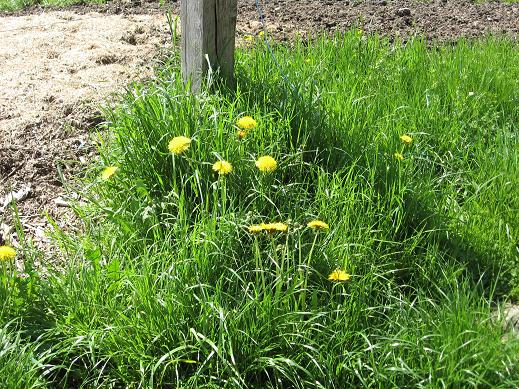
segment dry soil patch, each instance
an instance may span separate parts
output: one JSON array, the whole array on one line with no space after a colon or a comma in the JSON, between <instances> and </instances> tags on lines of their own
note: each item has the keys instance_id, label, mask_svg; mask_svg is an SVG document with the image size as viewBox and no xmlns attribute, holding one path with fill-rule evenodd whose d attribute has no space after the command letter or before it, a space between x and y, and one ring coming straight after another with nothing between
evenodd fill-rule
<instances>
[{"instance_id":1,"label":"dry soil patch","mask_svg":"<svg viewBox=\"0 0 519 389\"><path fill-rule=\"evenodd\" d=\"M18 204L22 225L38 247L45 248L46 239L44 231L48 226L44 213L48 213L63 228L70 227L73 215L66 205L67 199L59 179L58 167L66 180L91 159L94 150L88 139L88 129L94 127L99 120L98 108L102 102L110 102L112 93L123 89L130 81L153 76L153 60L170 40L166 20L162 14L110 15L93 12L81 14L51 11L33 15L0 17L0 129L0 208L7 193L30 187L30 191ZM10 207L6 207L0 215L0 222L12 226ZM9 234L5 226L0 232L2 240Z\"/></svg>"}]
</instances>

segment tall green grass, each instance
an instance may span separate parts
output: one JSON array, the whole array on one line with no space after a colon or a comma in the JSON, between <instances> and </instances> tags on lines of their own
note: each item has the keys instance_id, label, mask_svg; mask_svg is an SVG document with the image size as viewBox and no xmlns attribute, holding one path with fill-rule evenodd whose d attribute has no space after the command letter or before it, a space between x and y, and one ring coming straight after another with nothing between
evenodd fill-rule
<instances>
[{"instance_id":1,"label":"tall green grass","mask_svg":"<svg viewBox=\"0 0 519 389\"><path fill-rule=\"evenodd\" d=\"M162 387L339 388L347 386L386 387L513 387L519 384L517 340L503 342L502 324L492 319L495 306L519 284L517 269L518 142L519 56L518 44L496 39L431 48L418 39L402 46L353 34L275 48L276 62L260 41L238 53L236 92L214 84L197 97L186 93L178 73L178 57L165 66L156 81L131 87L123 103L107 114L107 129L99 134L101 161L85 175L83 194L89 205L77 208L85 223L85 233L73 236L57 233L56 237L68 266L41 279L33 272L23 281L2 284L4 300L2 320L16 319L17 326L5 328L24 348L23 355L35 355L27 371L40 371L46 384L69 387ZM273 221L288 223L288 232L251 234L248 226ZM168 153L168 141L179 135L192 137L191 147L180 156ZM235 123L243 115L252 115L259 124L240 141ZM262 155L272 155L279 164L270 175L257 171L255 160ZM232 162L234 171L223 178L212 172L212 164L221 158ZM349 281L333 282L327 276L337 268L351 274ZM305 225L315 218L329 223L329 230L315 231ZM105 165L119 168L108 181L98 177ZM9 372L20 366L0 361L2 370ZM406 133L414 139L408 146L399 137ZM402 162L394 158L396 151L404 155Z\"/></svg>"},{"instance_id":2,"label":"tall green grass","mask_svg":"<svg viewBox=\"0 0 519 389\"><path fill-rule=\"evenodd\" d=\"M16 11L25 9L37 5L45 7L52 6L60 7L64 7L79 4L89 3L90 4L102 4L106 2L105 0L44 0L0 0L0 11Z\"/></svg>"}]
</instances>

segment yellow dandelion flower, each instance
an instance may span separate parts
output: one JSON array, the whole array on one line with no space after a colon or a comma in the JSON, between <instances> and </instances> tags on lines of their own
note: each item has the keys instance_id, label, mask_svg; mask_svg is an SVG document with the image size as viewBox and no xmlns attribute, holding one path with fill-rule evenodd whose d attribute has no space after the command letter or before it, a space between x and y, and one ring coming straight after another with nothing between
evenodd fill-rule
<instances>
[{"instance_id":1,"label":"yellow dandelion flower","mask_svg":"<svg viewBox=\"0 0 519 389\"><path fill-rule=\"evenodd\" d=\"M259 37L262 38L266 35L265 34L264 31L260 31L258 34Z\"/></svg>"},{"instance_id":2,"label":"yellow dandelion flower","mask_svg":"<svg viewBox=\"0 0 519 389\"><path fill-rule=\"evenodd\" d=\"M212 167L213 171L217 172L220 175L226 175L232 172L233 168L231 164L228 161L222 160L215 162Z\"/></svg>"},{"instance_id":3,"label":"yellow dandelion flower","mask_svg":"<svg viewBox=\"0 0 519 389\"><path fill-rule=\"evenodd\" d=\"M117 172L118 168L117 166L108 166L103 170L101 174L101 178L106 181L107 180L108 180Z\"/></svg>"},{"instance_id":4,"label":"yellow dandelion flower","mask_svg":"<svg viewBox=\"0 0 519 389\"><path fill-rule=\"evenodd\" d=\"M407 145L411 144L413 139L412 138L411 136L404 134L405 135L401 135L400 138L403 143Z\"/></svg>"},{"instance_id":5,"label":"yellow dandelion flower","mask_svg":"<svg viewBox=\"0 0 519 389\"><path fill-rule=\"evenodd\" d=\"M245 35L243 39L248 42L254 41L252 40L254 39L252 35Z\"/></svg>"},{"instance_id":6,"label":"yellow dandelion flower","mask_svg":"<svg viewBox=\"0 0 519 389\"><path fill-rule=\"evenodd\" d=\"M258 169L263 172L270 172L274 171L277 167L277 163L275 159L273 157L269 156L261 156L263 157L259 157L255 164Z\"/></svg>"},{"instance_id":7,"label":"yellow dandelion flower","mask_svg":"<svg viewBox=\"0 0 519 389\"><path fill-rule=\"evenodd\" d=\"M191 140L189 137L181 136L177 136L179 137L175 137L169 142L168 147L169 151L174 154L181 154L185 151L190 147Z\"/></svg>"},{"instance_id":8,"label":"yellow dandelion flower","mask_svg":"<svg viewBox=\"0 0 519 389\"><path fill-rule=\"evenodd\" d=\"M0 261L6 261L14 259L16 255L16 251L11 247L2 245L4 246L0 246Z\"/></svg>"},{"instance_id":9,"label":"yellow dandelion flower","mask_svg":"<svg viewBox=\"0 0 519 389\"><path fill-rule=\"evenodd\" d=\"M236 123L239 128L243 130L249 130L253 129L257 127L257 123L255 119L254 119L250 116L245 116L239 119L238 119Z\"/></svg>"},{"instance_id":10,"label":"yellow dandelion flower","mask_svg":"<svg viewBox=\"0 0 519 389\"><path fill-rule=\"evenodd\" d=\"M248 227L248 231L251 233L259 233L263 231L264 229L262 225L252 225Z\"/></svg>"},{"instance_id":11,"label":"yellow dandelion flower","mask_svg":"<svg viewBox=\"0 0 519 389\"><path fill-rule=\"evenodd\" d=\"M274 222L276 223L263 223L259 226L261 226L263 230L270 232L286 232L288 229L288 225L284 223L278 222Z\"/></svg>"},{"instance_id":12,"label":"yellow dandelion flower","mask_svg":"<svg viewBox=\"0 0 519 389\"><path fill-rule=\"evenodd\" d=\"M245 138L247 135L247 131L241 130L240 129L237 133L238 138L241 139Z\"/></svg>"},{"instance_id":13,"label":"yellow dandelion flower","mask_svg":"<svg viewBox=\"0 0 519 389\"><path fill-rule=\"evenodd\" d=\"M342 281L346 281L350 280L351 276L351 275L341 269L336 269L328 276L328 280L333 281L338 281L336 282Z\"/></svg>"},{"instance_id":14,"label":"yellow dandelion flower","mask_svg":"<svg viewBox=\"0 0 519 389\"><path fill-rule=\"evenodd\" d=\"M313 220L308 223L307 222L307 227L312 228L310 229L325 230L329 229L329 225L326 223L320 220Z\"/></svg>"},{"instance_id":15,"label":"yellow dandelion flower","mask_svg":"<svg viewBox=\"0 0 519 389\"><path fill-rule=\"evenodd\" d=\"M273 226L276 231L282 232L286 232L288 229L288 225L284 223L278 222L277 223L273 223Z\"/></svg>"},{"instance_id":16,"label":"yellow dandelion flower","mask_svg":"<svg viewBox=\"0 0 519 389\"><path fill-rule=\"evenodd\" d=\"M393 154L395 155L393 155L396 160L398 161L402 161L404 160L404 156L401 153L397 152L395 153Z\"/></svg>"}]
</instances>

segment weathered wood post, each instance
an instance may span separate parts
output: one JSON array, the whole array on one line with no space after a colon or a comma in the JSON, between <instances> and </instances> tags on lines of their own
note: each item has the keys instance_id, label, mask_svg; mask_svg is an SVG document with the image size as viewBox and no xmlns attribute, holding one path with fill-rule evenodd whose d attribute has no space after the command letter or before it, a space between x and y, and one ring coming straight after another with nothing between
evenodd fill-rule
<instances>
[{"instance_id":1,"label":"weathered wood post","mask_svg":"<svg viewBox=\"0 0 519 389\"><path fill-rule=\"evenodd\" d=\"M182 0L181 6L182 52L182 73L184 82L191 82L191 88L192 92L198 92L201 87L203 78L209 69L206 55L212 69L217 70L225 82L230 86L234 86L234 60L237 7L237 0Z\"/></svg>"}]
</instances>

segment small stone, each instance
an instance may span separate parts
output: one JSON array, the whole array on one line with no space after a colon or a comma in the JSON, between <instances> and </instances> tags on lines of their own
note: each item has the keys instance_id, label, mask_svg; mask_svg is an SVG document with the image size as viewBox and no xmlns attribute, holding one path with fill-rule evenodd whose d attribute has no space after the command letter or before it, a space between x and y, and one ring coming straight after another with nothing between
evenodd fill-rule
<instances>
[{"instance_id":1,"label":"small stone","mask_svg":"<svg viewBox=\"0 0 519 389\"><path fill-rule=\"evenodd\" d=\"M411 9L406 7L405 8L401 8L397 9L396 14L398 16L410 16L411 14Z\"/></svg>"},{"instance_id":2,"label":"small stone","mask_svg":"<svg viewBox=\"0 0 519 389\"><path fill-rule=\"evenodd\" d=\"M63 197L59 197L55 199L54 202L57 205L55 206L64 207L70 207L70 203L62 198Z\"/></svg>"},{"instance_id":3,"label":"small stone","mask_svg":"<svg viewBox=\"0 0 519 389\"><path fill-rule=\"evenodd\" d=\"M14 227L11 226L1 222L0 227L0 245L4 245L8 242L11 241L14 230Z\"/></svg>"},{"instance_id":4,"label":"small stone","mask_svg":"<svg viewBox=\"0 0 519 389\"><path fill-rule=\"evenodd\" d=\"M504 321L503 325L505 330L509 330L516 333L519 333L519 305L512 305L510 304L505 307L504 314Z\"/></svg>"},{"instance_id":5,"label":"small stone","mask_svg":"<svg viewBox=\"0 0 519 389\"><path fill-rule=\"evenodd\" d=\"M262 28L262 23L258 21L254 20L250 20L252 21L249 21L249 27L253 30L258 30Z\"/></svg>"},{"instance_id":6,"label":"small stone","mask_svg":"<svg viewBox=\"0 0 519 389\"><path fill-rule=\"evenodd\" d=\"M29 185L25 185L18 191L13 191L7 194L5 197L3 201L3 205L0 206L0 212L3 212L7 207L7 206L13 202L19 202L24 200L30 196L32 191L31 186Z\"/></svg>"}]
</instances>

